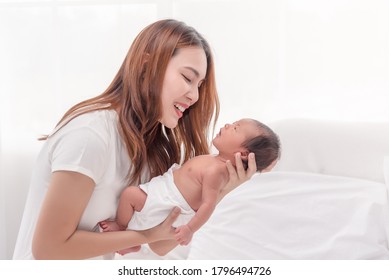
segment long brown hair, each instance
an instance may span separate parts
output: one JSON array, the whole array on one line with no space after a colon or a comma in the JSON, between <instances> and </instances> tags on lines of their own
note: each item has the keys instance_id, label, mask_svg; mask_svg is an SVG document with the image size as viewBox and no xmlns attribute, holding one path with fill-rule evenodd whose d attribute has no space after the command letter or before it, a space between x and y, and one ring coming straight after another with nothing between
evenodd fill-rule
<instances>
[{"instance_id":1,"label":"long brown hair","mask_svg":"<svg viewBox=\"0 0 389 280\"><path fill-rule=\"evenodd\" d=\"M209 143L208 134L211 123L214 129L219 113L219 102L216 88L213 56L209 44L195 29L182 22L171 19L158 21L148 26L140 32L132 44L121 67L109 87L100 95L77 104L68 110L57 125L56 131L76 116L88 112L104 109L115 109L118 115L118 127L133 165L128 174L129 183L139 183L146 162L152 177L163 174L173 163L181 163L195 156L209 153ZM174 129L168 129L159 122L162 113L161 102L161 92L166 69L169 62L179 49L193 46L202 47L207 57L207 71L205 79L199 89L199 100L186 111Z\"/></svg>"}]
</instances>

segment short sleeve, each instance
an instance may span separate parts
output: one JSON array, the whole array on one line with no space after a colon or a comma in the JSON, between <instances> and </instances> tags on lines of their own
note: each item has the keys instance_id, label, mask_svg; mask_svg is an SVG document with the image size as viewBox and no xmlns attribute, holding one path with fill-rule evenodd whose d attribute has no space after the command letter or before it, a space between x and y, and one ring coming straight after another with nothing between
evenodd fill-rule
<instances>
[{"instance_id":1,"label":"short sleeve","mask_svg":"<svg viewBox=\"0 0 389 280\"><path fill-rule=\"evenodd\" d=\"M52 172L59 171L72 171L81 173L89 177L97 184L100 182L106 169L106 165L108 154L108 143L101 136L91 129L84 127L69 131L54 138L49 153L51 161Z\"/></svg>"}]
</instances>

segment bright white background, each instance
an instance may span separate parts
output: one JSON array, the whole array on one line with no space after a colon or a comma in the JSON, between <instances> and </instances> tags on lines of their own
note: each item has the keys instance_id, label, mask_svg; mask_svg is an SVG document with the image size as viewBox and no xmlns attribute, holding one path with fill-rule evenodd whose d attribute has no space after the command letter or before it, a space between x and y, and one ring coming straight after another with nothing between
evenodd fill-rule
<instances>
[{"instance_id":1,"label":"bright white background","mask_svg":"<svg viewBox=\"0 0 389 280\"><path fill-rule=\"evenodd\" d=\"M305 117L320 119L378 121L389 120L389 1L383 0L199 0L142 1L121 0L82 0L10 1L0 0L0 206L0 259L11 258L26 195L32 165L41 144L35 140L40 134L50 132L64 111L77 102L101 93L108 85L116 73L133 39L142 28L157 19L171 17L181 20L193 26L209 40L215 54L218 87L221 101L221 111L219 125L244 117L252 117L268 122L284 118Z\"/></svg>"}]
</instances>

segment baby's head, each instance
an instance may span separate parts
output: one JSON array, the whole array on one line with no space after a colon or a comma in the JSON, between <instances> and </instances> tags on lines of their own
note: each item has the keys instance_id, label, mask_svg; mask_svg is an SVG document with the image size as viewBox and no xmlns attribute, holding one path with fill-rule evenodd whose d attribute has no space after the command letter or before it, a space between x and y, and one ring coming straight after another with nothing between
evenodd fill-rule
<instances>
[{"instance_id":1,"label":"baby's head","mask_svg":"<svg viewBox=\"0 0 389 280\"><path fill-rule=\"evenodd\" d=\"M242 161L245 169L248 169L248 157L249 153L254 153L257 167L257 171L261 172L270 170L280 156L280 142L278 137L269 127L258 121L253 119L242 119L231 124L226 124L220 131L213 140L213 144L218 150L220 155L227 159L232 159L234 164L235 162L233 159L235 153L240 152Z\"/></svg>"},{"instance_id":2,"label":"baby's head","mask_svg":"<svg viewBox=\"0 0 389 280\"><path fill-rule=\"evenodd\" d=\"M247 149L248 153L254 153L257 167L257 171L261 172L265 171L269 171L274 165L280 157L280 148L281 144L278 136L273 130L266 125L256 120L251 119L257 126L260 130L260 134L245 141L242 145L243 148ZM241 158L245 169L249 168L248 167L248 159Z\"/></svg>"}]
</instances>

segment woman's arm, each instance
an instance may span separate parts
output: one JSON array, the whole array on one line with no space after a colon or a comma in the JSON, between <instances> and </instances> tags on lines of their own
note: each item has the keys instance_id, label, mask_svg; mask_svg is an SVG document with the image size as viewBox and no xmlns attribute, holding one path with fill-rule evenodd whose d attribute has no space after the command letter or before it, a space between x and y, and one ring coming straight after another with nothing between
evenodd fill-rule
<instances>
[{"instance_id":1,"label":"woman's arm","mask_svg":"<svg viewBox=\"0 0 389 280\"><path fill-rule=\"evenodd\" d=\"M159 241L151 243L148 244L150 248L153 252L159 256L164 256L171 251L180 244L175 240L161 240L163 241Z\"/></svg>"},{"instance_id":2,"label":"woman's arm","mask_svg":"<svg viewBox=\"0 0 389 280\"><path fill-rule=\"evenodd\" d=\"M236 169L229 160L227 163L227 167L229 174L229 180L226 186L219 192L218 201L219 202L230 192L243 183L250 179L256 172L257 168L254 155L253 153L250 153L248 159L248 169L246 170L244 169L240 153L235 154Z\"/></svg>"},{"instance_id":3,"label":"woman's arm","mask_svg":"<svg viewBox=\"0 0 389 280\"><path fill-rule=\"evenodd\" d=\"M130 231L106 232L102 233L85 231L77 229L78 224L92 194L95 185L92 179L82 174L76 172L62 171L58 171L53 173L47 194L41 209L40 216L38 220L33 240L32 250L35 258L40 259L84 259L98 256L113 252L121 249L155 241L174 238L174 230L171 225L178 216L177 209L172 213L164 223L150 230L138 232Z\"/></svg>"}]
</instances>

